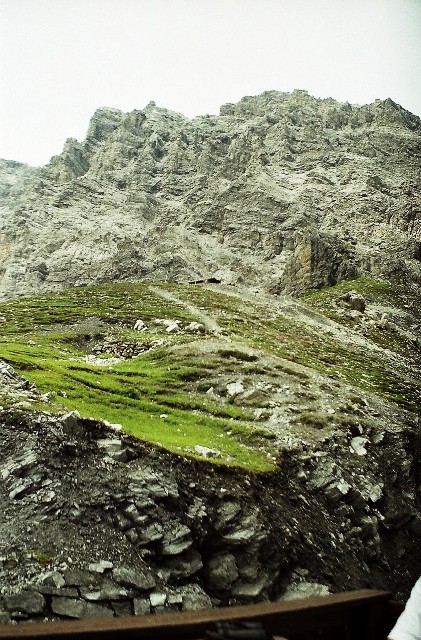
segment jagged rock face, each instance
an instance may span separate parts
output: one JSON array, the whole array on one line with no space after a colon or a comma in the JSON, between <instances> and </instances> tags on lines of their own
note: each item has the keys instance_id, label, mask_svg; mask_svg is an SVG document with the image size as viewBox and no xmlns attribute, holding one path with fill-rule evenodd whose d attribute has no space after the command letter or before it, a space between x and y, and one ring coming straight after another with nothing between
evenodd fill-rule
<instances>
[{"instance_id":1,"label":"jagged rock face","mask_svg":"<svg viewBox=\"0 0 421 640\"><path fill-rule=\"evenodd\" d=\"M62 154L56 157L27 184L31 169L1 165L1 177L6 173L19 187L1 190L3 207L0 223L0 293L5 296L118 279L193 281L214 278L226 283L258 284L276 292L298 293L306 289L331 284L345 278L367 274L421 281L421 210L419 205L421 121L389 99L360 107L314 98L299 90L291 94L270 92L221 107L220 116L205 116L190 120L152 104L127 114L114 109L100 109L93 115L85 141L67 140Z\"/></svg>"}]
</instances>

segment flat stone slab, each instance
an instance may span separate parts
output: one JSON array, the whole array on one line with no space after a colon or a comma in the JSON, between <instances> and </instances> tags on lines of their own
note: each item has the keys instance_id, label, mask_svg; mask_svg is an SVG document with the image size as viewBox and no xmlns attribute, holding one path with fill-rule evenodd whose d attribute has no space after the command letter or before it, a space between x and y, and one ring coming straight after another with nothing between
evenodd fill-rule
<instances>
[{"instance_id":1,"label":"flat stone slab","mask_svg":"<svg viewBox=\"0 0 421 640\"><path fill-rule=\"evenodd\" d=\"M19 612L31 615L35 615L43 613L45 606L45 599L40 593L33 591L29 591L27 592L23 592L19 594L4 596L4 603L5 609L9 612Z\"/></svg>"},{"instance_id":2,"label":"flat stone slab","mask_svg":"<svg viewBox=\"0 0 421 640\"><path fill-rule=\"evenodd\" d=\"M51 605L52 611L57 615L66 617L79 619L93 617L114 617L114 612L106 606L91 603L87 603L81 600L64 597L53 597Z\"/></svg>"},{"instance_id":3,"label":"flat stone slab","mask_svg":"<svg viewBox=\"0 0 421 640\"><path fill-rule=\"evenodd\" d=\"M137 589L141 591L145 590L146 591L155 587L156 582L154 578L151 574L142 571L121 566L115 569L112 574L113 580L124 587Z\"/></svg>"}]
</instances>

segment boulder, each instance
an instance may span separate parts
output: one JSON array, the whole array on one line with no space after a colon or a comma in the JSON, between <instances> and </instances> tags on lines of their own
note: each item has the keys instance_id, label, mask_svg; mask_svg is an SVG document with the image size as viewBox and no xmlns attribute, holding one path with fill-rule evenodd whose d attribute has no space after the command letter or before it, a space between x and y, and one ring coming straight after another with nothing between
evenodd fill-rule
<instances>
[{"instance_id":1,"label":"boulder","mask_svg":"<svg viewBox=\"0 0 421 640\"><path fill-rule=\"evenodd\" d=\"M52 597L51 608L54 614L65 617L78 619L87 618L94 618L113 617L114 615L113 611L105 605L100 605L91 603L87 603L81 600L63 597Z\"/></svg>"},{"instance_id":2,"label":"boulder","mask_svg":"<svg viewBox=\"0 0 421 640\"><path fill-rule=\"evenodd\" d=\"M84 601L66 597L52 597L51 607L52 611L57 615L73 618L82 618L83 614L86 604Z\"/></svg>"},{"instance_id":3,"label":"boulder","mask_svg":"<svg viewBox=\"0 0 421 640\"><path fill-rule=\"evenodd\" d=\"M112 573L113 580L119 584L130 589L133 588L142 591L147 591L155 587L156 581L152 574L145 569L146 570L133 569L121 566L114 569Z\"/></svg>"},{"instance_id":4,"label":"boulder","mask_svg":"<svg viewBox=\"0 0 421 640\"><path fill-rule=\"evenodd\" d=\"M212 557L209 561L206 568L207 576L207 583L210 589L214 591L228 591L231 587L238 577L238 570L235 558L232 554L226 553Z\"/></svg>"},{"instance_id":5,"label":"boulder","mask_svg":"<svg viewBox=\"0 0 421 640\"><path fill-rule=\"evenodd\" d=\"M211 598L197 585L191 585L187 593L183 595L182 603L182 607L183 611L190 611L207 610L213 607Z\"/></svg>"},{"instance_id":6,"label":"boulder","mask_svg":"<svg viewBox=\"0 0 421 640\"><path fill-rule=\"evenodd\" d=\"M150 614L151 610L151 603L149 599L139 598L134 598L133 603L133 611L134 615L138 616L141 615L146 615Z\"/></svg>"},{"instance_id":7,"label":"boulder","mask_svg":"<svg viewBox=\"0 0 421 640\"><path fill-rule=\"evenodd\" d=\"M30 615L34 615L43 614L45 607L45 599L39 592L33 591L27 591L17 594L4 596L4 608L13 615L14 612L18 612Z\"/></svg>"},{"instance_id":8,"label":"boulder","mask_svg":"<svg viewBox=\"0 0 421 640\"><path fill-rule=\"evenodd\" d=\"M363 295L353 290L347 292L340 296L339 301L344 302L349 309L357 311L361 313L364 313L366 306L366 301Z\"/></svg>"}]
</instances>

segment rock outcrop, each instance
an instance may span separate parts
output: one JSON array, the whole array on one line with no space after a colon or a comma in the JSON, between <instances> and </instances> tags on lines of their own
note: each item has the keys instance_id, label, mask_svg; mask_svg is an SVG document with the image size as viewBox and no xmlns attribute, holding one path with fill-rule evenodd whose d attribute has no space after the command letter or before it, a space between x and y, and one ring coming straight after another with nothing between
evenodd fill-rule
<instances>
[{"instance_id":1,"label":"rock outcrop","mask_svg":"<svg viewBox=\"0 0 421 640\"><path fill-rule=\"evenodd\" d=\"M257 284L271 291L297 293L359 275L391 277L421 282L420 138L421 121L388 98L362 107L314 98L301 90L289 94L272 91L221 107L220 116L204 116L191 120L150 103L144 109L125 114L115 109L98 109L91 120L85 141L67 140L62 153L42 169L31 171L4 161L0 168L8 188L1 188L2 212L0 223L0 294L4 297L77 285L125 279L195 281L210 279L227 283Z\"/></svg>"},{"instance_id":2,"label":"rock outcrop","mask_svg":"<svg viewBox=\"0 0 421 640\"><path fill-rule=\"evenodd\" d=\"M418 553L421 517L421 507L416 490L419 467L420 437L409 420L407 429L391 425L372 437L337 437L320 449L316 446L285 452L280 470L268 478L222 468L216 474L210 464L174 456L95 421L83 419L75 412L57 417L46 412L30 413L20 408L1 412L0 562L0 621L114 616L195 609L276 598L309 587L336 590L373 586L405 592L415 577L413 554ZM397 549L404 574L393 572Z\"/></svg>"}]
</instances>

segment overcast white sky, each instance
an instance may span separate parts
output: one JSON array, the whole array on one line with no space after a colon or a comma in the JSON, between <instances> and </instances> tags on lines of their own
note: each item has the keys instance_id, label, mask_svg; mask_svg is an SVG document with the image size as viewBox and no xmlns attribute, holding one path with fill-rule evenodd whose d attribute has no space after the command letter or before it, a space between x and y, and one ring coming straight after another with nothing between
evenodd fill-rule
<instances>
[{"instance_id":1,"label":"overcast white sky","mask_svg":"<svg viewBox=\"0 0 421 640\"><path fill-rule=\"evenodd\" d=\"M116 107L125 111L144 107L150 100L191 117L207 113L219 113L219 105L267 90L291 91L295 88L306 89L313 95L362 104L389 97L421 117L421 0L0 0L0 157L38 165L47 163L51 156L60 152L67 137L84 138L90 117L98 106Z\"/></svg>"}]
</instances>

